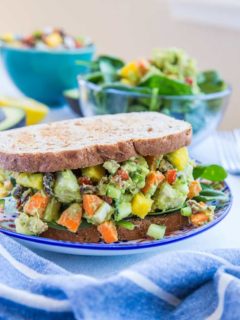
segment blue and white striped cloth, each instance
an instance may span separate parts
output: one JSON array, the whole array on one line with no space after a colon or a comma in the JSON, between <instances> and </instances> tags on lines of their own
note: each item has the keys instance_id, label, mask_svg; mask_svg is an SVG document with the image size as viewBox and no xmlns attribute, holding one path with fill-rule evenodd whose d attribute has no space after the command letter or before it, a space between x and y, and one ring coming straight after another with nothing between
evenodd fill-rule
<instances>
[{"instance_id":1,"label":"blue and white striped cloth","mask_svg":"<svg viewBox=\"0 0 240 320\"><path fill-rule=\"evenodd\" d=\"M94 319L98 320L142 319L146 320L151 319L192 319L196 320L201 319L215 320L220 319L240 319L240 250L220 250L209 252L182 251L157 255L114 276L103 280L98 280L94 278L70 273L36 255L21 245L4 235L0 234L0 319L28 320L69 319Z\"/></svg>"}]
</instances>

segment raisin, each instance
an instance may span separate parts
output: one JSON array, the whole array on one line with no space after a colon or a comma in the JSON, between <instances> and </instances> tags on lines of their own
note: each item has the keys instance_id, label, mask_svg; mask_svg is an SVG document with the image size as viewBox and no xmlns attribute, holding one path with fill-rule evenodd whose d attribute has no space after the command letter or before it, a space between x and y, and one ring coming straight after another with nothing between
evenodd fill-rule
<instances>
[{"instance_id":1,"label":"raisin","mask_svg":"<svg viewBox=\"0 0 240 320\"><path fill-rule=\"evenodd\" d=\"M53 191L55 183L55 175L52 173L46 173L45 175L44 173L43 180L43 184L45 192L49 195L52 196L54 195L54 191Z\"/></svg>"}]
</instances>

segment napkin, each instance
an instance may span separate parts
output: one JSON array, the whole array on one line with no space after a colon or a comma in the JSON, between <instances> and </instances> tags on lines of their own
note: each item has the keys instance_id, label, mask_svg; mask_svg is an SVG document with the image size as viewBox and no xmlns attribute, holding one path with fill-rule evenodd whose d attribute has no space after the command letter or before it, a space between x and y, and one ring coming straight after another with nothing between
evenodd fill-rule
<instances>
[{"instance_id":1,"label":"napkin","mask_svg":"<svg viewBox=\"0 0 240 320\"><path fill-rule=\"evenodd\" d=\"M240 250L236 249L217 250L208 252L192 251L181 251L158 254L115 275L101 280L83 275L73 274L38 256L6 235L0 234L0 319L27 319L32 320L65 319L126 320L145 319L192 319L197 320L208 319L239 319L240 315Z\"/></svg>"}]
</instances>

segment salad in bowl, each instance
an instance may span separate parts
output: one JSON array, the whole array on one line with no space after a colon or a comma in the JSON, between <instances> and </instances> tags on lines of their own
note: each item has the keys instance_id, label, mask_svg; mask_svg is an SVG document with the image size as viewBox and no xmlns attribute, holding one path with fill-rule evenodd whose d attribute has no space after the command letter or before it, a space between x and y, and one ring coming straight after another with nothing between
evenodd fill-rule
<instances>
[{"instance_id":1,"label":"salad in bowl","mask_svg":"<svg viewBox=\"0 0 240 320\"><path fill-rule=\"evenodd\" d=\"M111 113L133 112L140 111L157 111L191 123L193 130L194 137L193 142L201 140L213 130L217 127L222 117L224 109L227 105L231 90L227 84L216 70L199 71L195 60L190 57L186 52L181 49L173 48L167 49L158 49L154 51L151 59L142 59L133 61L126 63L122 60L111 56L99 56L95 61L91 63L91 72L85 76L79 76L80 99L80 103L83 115L87 116ZM84 62L78 61L80 65Z\"/></svg>"}]
</instances>

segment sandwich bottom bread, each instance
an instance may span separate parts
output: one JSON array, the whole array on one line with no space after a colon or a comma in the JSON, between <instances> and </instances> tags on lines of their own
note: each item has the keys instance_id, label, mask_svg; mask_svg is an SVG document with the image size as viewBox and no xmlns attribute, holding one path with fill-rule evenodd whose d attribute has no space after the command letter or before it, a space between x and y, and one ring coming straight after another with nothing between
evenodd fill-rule
<instances>
[{"instance_id":1,"label":"sandwich bottom bread","mask_svg":"<svg viewBox=\"0 0 240 320\"><path fill-rule=\"evenodd\" d=\"M146 113L136 114L105 116L88 119L60 122L53 125L36 126L33 132L29 128L4 132L0 137L5 144L0 145L0 163L2 167L0 174L0 197L12 197L16 203L18 214L15 223L17 232L29 235L39 235L51 238L76 242L96 242L103 241L107 243L148 238L161 239L165 235L190 225L199 226L212 220L214 215L214 207L210 206L205 203L194 200L201 190L201 186L198 180L194 180L193 175L194 162L189 157L186 145L190 143L191 129L189 125L181 121L174 120L160 114ZM72 137L65 151L57 149L57 143L44 151L42 147L45 139L50 140L54 135L54 126L70 129L62 133L65 140L70 130L77 122L78 128L75 138ZM100 136L99 144L87 146L88 130L84 129L90 124ZM64 151L64 161L74 161L74 168L69 167L61 168L63 162L59 161L50 165L56 170L43 172L44 168L48 168L51 161L55 156L63 157ZM88 166L82 166L80 155L91 147L92 152ZM35 143L31 142L34 153L29 146L23 147L27 142L17 140L21 135L29 138L31 134L38 138ZM135 133L135 137L123 137L131 124L133 132L141 121L142 129ZM106 131L102 134L105 140L104 144L99 126L108 126L111 122L111 132L108 137ZM110 159L109 149L116 149L116 145L121 145L121 153L113 152ZM126 155L125 146L134 144L135 148ZM10 147L17 142L19 147L11 154ZM38 159L44 159L48 163L47 167L43 165L43 160L36 161L36 151ZM73 157L75 153L79 154L77 158ZM120 119L122 125L118 128ZM43 132L49 134L43 137ZM80 144L81 138L85 143ZM37 145L41 143L41 148ZM80 135L84 132L85 136ZM166 131L166 122L168 127ZM119 136L121 132L121 141Z\"/></svg>"}]
</instances>

